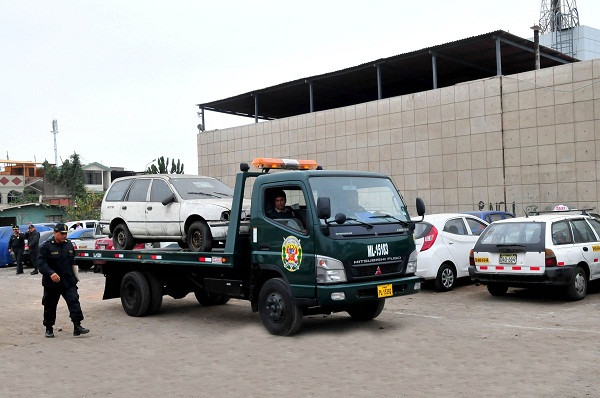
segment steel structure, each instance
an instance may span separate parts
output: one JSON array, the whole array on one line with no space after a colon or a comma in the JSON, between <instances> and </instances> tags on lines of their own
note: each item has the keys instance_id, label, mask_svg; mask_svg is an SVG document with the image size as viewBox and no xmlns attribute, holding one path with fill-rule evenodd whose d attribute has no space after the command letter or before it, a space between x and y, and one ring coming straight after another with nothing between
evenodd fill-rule
<instances>
[{"instance_id":1,"label":"steel structure","mask_svg":"<svg viewBox=\"0 0 600 398\"><path fill-rule=\"evenodd\" d=\"M579 15L575 0L542 0L539 25L541 29L542 34L552 33L552 48L560 52L574 57L573 40L573 28L579 25Z\"/></svg>"}]
</instances>

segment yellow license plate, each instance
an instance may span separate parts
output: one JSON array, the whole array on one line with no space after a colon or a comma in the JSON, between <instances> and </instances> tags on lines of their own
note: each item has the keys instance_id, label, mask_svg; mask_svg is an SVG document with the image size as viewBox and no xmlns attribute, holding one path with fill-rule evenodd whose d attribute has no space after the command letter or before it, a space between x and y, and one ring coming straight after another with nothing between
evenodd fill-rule
<instances>
[{"instance_id":1,"label":"yellow license plate","mask_svg":"<svg viewBox=\"0 0 600 398\"><path fill-rule=\"evenodd\" d=\"M378 285L377 288L378 294L378 298L388 297L393 295L393 291L392 284L387 284L385 285Z\"/></svg>"}]
</instances>

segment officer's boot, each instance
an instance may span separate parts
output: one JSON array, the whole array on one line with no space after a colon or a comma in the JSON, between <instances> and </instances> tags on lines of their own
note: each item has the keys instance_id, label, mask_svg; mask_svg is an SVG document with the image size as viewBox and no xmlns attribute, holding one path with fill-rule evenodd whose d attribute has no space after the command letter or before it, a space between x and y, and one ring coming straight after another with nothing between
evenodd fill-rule
<instances>
[{"instance_id":1,"label":"officer's boot","mask_svg":"<svg viewBox=\"0 0 600 398\"><path fill-rule=\"evenodd\" d=\"M46 327L45 336L47 338L54 338L53 328L51 327Z\"/></svg>"},{"instance_id":2,"label":"officer's boot","mask_svg":"<svg viewBox=\"0 0 600 398\"><path fill-rule=\"evenodd\" d=\"M89 333L90 330L86 328L82 327L79 321L75 321L77 322L74 322L74 328L73 335L76 336L80 336L78 335Z\"/></svg>"}]
</instances>

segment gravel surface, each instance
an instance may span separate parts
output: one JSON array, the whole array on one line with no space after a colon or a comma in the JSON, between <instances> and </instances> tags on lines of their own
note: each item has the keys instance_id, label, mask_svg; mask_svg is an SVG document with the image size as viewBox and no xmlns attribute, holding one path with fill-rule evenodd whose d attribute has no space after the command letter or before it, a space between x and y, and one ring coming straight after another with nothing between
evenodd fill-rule
<instances>
[{"instance_id":1,"label":"gravel surface","mask_svg":"<svg viewBox=\"0 0 600 398\"><path fill-rule=\"evenodd\" d=\"M600 396L598 359L600 355L600 288L592 285L586 298L578 302L565 301L558 292L511 289L506 297L491 297L484 286L465 284L448 293L438 293L428 288L415 295L388 300L382 314L374 322L354 323L346 313L306 317L302 329L293 337L272 336L263 328L258 315L251 312L249 302L236 300L219 307L201 307L192 294L179 301L165 296L160 314L136 319L126 315L119 300L102 300L104 278L102 274L81 273L80 299L85 318L81 325L91 329L90 334L74 337L65 302L60 300L54 339L43 338L41 276L15 275L15 267L0 268L0 299L2 303L0 331L0 397L125 397L203 397L315 397L478 396L495 397L552 396L571 397Z\"/></svg>"}]
</instances>

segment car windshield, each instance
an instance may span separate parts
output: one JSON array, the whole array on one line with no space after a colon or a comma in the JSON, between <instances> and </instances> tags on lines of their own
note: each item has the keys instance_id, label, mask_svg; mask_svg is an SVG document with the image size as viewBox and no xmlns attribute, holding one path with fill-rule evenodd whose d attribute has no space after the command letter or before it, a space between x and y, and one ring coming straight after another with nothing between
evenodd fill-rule
<instances>
[{"instance_id":1,"label":"car windshield","mask_svg":"<svg viewBox=\"0 0 600 398\"><path fill-rule=\"evenodd\" d=\"M535 222L507 222L503 223L493 223L483 233L479 241L481 244L504 245L527 245L543 243L543 223Z\"/></svg>"},{"instance_id":2,"label":"car windshield","mask_svg":"<svg viewBox=\"0 0 600 398\"><path fill-rule=\"evenodd\" d=\"M363 223L374 224L406 222L410 220L405 204L389 178L369 177L322 176L324 177L311 177L310 181L313 197L316 204L318 197L329 197L330 199L332 217L339 213L343 213L349 219L345 222L359 224Z\"/></svg>"},{"instance_id":3,"label":"car windshield","mask_svg":"<svg viewBox=\"0 0 600 398\"><path fill-rule=\"evenodd\" d=\"M229 187L217 179L199 177L197 178L172 178L170 181L182 199L222 198L233 197L233 190Z\"/></svg>"}]
</instances>

